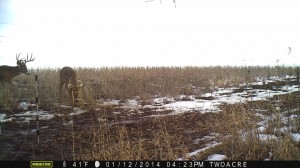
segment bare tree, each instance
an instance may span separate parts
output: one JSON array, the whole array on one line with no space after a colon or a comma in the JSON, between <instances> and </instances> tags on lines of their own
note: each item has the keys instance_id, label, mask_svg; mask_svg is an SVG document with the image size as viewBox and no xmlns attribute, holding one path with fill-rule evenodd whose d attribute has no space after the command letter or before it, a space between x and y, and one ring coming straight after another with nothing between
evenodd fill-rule
<instances>
[{"instance_id":1,"label":"bare tree","mask_svg":"<svg viewBox=\"0 0 300 168\"><path fill-rule=\"evenodd\" d=\"M145 0L145 2L153 2L155 0ZM176 9L176 0L172 0L175 6ZM160 0L161 5L162 4L162 0Z\"/></svg>"}]
</instances>

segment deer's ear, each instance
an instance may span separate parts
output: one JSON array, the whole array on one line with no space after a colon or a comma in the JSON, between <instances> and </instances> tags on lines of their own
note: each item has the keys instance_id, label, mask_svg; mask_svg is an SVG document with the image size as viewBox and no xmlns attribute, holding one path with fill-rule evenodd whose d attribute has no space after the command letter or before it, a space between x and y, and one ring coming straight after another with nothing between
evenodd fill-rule
<instances>
[{"instance_id":1,"label":"deer's ear","mask_svg":"<svg viewBox=\"0 0 300 168\"><path fill-rule=\"evenodd\" d=\"M73 87L73 86L70 82L68 85L69 90L70 89L74 88Z\"/></svg>"},{"instance_id":2,"label":"deer's ear","mask_svg":"<svg viewBox=\"0 0 300 168\"><path fill-rule=\"evenodd\" d=\"M77 83L78 83L78 87L82 87L86 84L83 84L81 80L78 80Z\"/></svg>"}]
</instances>

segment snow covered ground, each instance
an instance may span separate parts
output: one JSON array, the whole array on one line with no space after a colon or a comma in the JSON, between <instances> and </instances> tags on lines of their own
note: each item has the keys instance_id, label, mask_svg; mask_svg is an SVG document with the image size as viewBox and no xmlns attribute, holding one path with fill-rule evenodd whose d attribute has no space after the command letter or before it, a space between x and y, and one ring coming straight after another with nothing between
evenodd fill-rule
<instances>
[{"instance_id":1,"label":"snow covered ground","mask_svg":"<svg viewBox=\"0 0 300 168\"><path fill-rule=\"evenodd\" d=\"M141 101L137 98L129 100L104 100L103 105L113 105L120 106L120 108L129 109L139 111L142 113L143 109L150 109L157 112L164 111L171 111L167 114L160 114L154 115L151 113L146 117L158 117L166 115L179 115L188 112L211 113L216 113L221 112L220 105L223 104L230 104L243 103L247 101L251 101L266 100L274 96L291 93L299 90L299 85L286 85L273 89L257 89L249 88L238 91L241 88L218 88L214 91L210 93L206 93L202 95L181 95L176 98L172 97L157 97L150 100L151 104L141 105ZM37 111L28 111L28 106L33 105L22 101L18 107L24 111L19 113L8 115L0 113L0 122L10 122L14 120L21 122L27 122L35 119L38 114L40 120L49 120L59 114L49 111L45 111L41 110ZM265 131L268 127L268 123L273 120L274 116L267 115L258 110L256 115L263 120L257 124L259 133L259 137L262 141L271 140L276 140L278 137L272 134L266 134ZM194 156L221 143L215 141L217 135L213 135L205 138L210 138L210 140L204 148L196 149L192 152L186 155L190 157ZM249 85L261 85L275 81L282 80L282 78L274 77L266 80L261 78L255 78L258 80ZM300 117L300 116L295 114L291 115L287 115L284 111L280 113L281 122L283 123L292 119ZM226 159L226 156L222 154L213 154L206 159L209 160L222 160ZM79 115L87 111L77 108L76 108L74 112L67 114L70 116ZM300 133L290 133L290 134L294 141L300 142ZM293 126L287 127L285 126L280 129L283 132L287 132L291 130ZM241 130L241 136L246 136L250 133ZM286 76L285 79L295 78L291 76ZM116 115L120 114L120 112L116 111ZM290 109L294 111L298 109Z\"/></svg>"}]
</instances>

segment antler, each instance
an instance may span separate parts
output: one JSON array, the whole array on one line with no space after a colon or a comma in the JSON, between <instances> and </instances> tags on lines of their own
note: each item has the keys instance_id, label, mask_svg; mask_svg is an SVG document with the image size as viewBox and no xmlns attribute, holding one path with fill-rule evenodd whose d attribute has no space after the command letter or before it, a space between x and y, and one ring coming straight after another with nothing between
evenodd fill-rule
<instances>
[{"instance_id":1,"label":"antler","mask_svg":"<svg viewBox=\"0 0 300 168\"><path fill-rule=\"evenodd\" d=\"M27 55L27 59L23 61L25 61L25 63L30 62L35 60L35 58L32 58L32 54L33 55L32 53L29 61L28 58L28 52Z\"/></svg>"},{"instance_id":2,"label":"antler","mask_svg":"<svg viewBox=\"0 0 300 168\"><path fill-rule=\"evenodd\" d=\"M17 54L16 55L16 60L19 62L20 61L25 63L30 62L35 60L35 58L32 58L32 57L33 54L31 54L30 60L29 58L28 60L29 56L28 58L28 52L27 54L27 59L25 59L26 58L19 59L19 57L21 53Z\"/></svg>"},{"instance_id":3,"label":"antler","mask_svg":"<svg viewBox=\"0 0 300 168\"><path fill-rule=\"evenodd\" d=\"M16 55L16 60L18 61L22 61L23 59L20 60L19 57L21 53L17 54Z\"/></svg>"}]
</instances>

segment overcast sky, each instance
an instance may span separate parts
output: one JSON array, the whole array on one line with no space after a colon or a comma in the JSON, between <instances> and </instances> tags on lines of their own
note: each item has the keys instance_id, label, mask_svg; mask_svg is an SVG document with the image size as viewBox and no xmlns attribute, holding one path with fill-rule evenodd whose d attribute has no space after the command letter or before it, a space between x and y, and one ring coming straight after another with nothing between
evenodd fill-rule
<instances>
[{"instance_id":1,"label":"overcast sky","mask_svg":"<svg viewBox=\"0 0 300 168\"><path fill-rule=\"evenodd\" d=\"M74 67L127 66L189 66L232 65L277 65L276 60L279 60L279 64L300 65L300 0L294 0L177 0L176 9L172 0L155 0L151 2L145 2L145 0L0 0L0 65L16 65L15 54L20 53L25 57L27 53L32 53L36 60L28 63L28 67L57 67L70 66Z\"/></svg>"}]
</instances>

